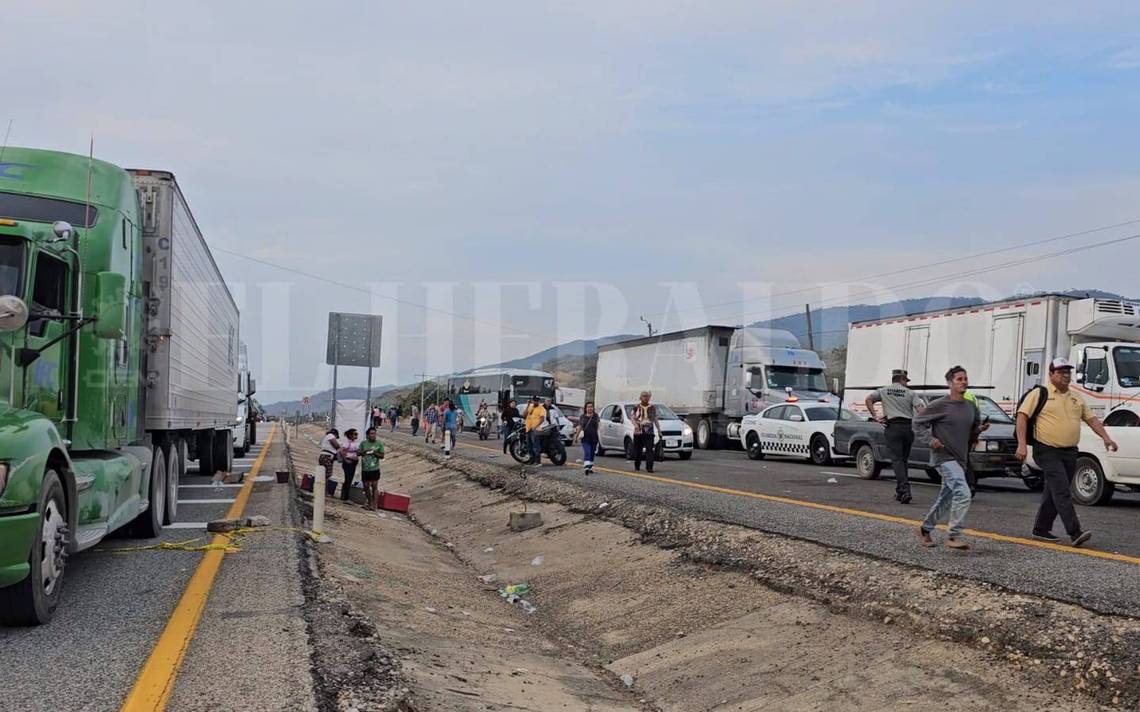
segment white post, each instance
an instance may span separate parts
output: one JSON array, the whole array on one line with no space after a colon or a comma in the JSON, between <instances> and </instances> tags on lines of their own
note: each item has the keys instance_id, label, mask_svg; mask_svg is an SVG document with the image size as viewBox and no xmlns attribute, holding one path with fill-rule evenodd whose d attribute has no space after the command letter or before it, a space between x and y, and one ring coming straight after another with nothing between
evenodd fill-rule
<instances>
[{"instance_id":1,"label":"white post","mask_svg":"<svg viewBox=\"0 0 1140 712\"><path fill-rule=\"evenodd\" d=\"M324 540L323 528L326 491L326 475L324 467L319 467L315 476L312 533L313 540L320 541Z\"/></svg>"}]
</instances>

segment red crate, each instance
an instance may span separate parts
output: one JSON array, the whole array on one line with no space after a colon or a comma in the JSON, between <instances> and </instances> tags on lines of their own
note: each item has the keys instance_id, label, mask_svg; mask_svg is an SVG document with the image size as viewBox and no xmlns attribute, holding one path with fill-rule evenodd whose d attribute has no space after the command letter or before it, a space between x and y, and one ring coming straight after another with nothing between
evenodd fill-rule
<instances>
[{"instance_id":1,"label":"red crate","mask_svg":"<svg viewBox=\"0 0 1140 712\"><path fill-rule=\"evenodd\" d=\"M312 492L314 487L315 478L312 474L303 474L300 483L300 488L305 491Z\"/></svg>"},{"instance_id":2,"label":"red crate","mask_svg":"<svg viewBox=\"0 0 1140 712\"><path fill-rule=\"evenodd\" d=\"M377 506L382 509L403 513L408 513L410 506L410 497L406 495L395 493L379 492L377 496Z\"/></svg>"}]
</instances>

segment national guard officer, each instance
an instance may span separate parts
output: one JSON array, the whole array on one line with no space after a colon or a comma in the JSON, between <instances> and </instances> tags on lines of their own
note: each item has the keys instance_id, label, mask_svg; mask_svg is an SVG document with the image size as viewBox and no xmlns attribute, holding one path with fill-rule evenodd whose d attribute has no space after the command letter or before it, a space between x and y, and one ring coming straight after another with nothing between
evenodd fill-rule
<instances>
[{"instance_id":1,"label":"national guard officer","mask_svg":"<svg viewBox=\"0 0 1140 712\"><path fill-rule=\"evenodd\" d=\"M893 369L891 384L880 388L865 397L865 404L869 412L875 414L873 403L882 403L882 413L876 416L877 421L886 425L885 441L891 455L896 481L896 492L895 499L902 504L909 504L912 498L908 474L908 462L915 435L912 426L912 421L919 403L917 395L907 387L909 380L907 371L903 369Z\"/></svg>"}]
</instances>

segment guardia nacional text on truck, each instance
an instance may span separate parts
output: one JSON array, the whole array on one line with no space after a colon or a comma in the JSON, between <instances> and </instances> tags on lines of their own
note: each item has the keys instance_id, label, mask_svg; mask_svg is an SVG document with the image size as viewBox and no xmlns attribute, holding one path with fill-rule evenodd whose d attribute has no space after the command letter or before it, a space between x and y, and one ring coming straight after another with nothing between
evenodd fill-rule
<instances>
[{"instance_id":1,"label":"guardia nacional text on truck","mask_svg":"<svg viewBox=\"0 0 1140 712\"><path fill-rule=\"evenodd\" d=\"M102 161L52 151L6 148L0 168L0 476L0 621L11 625L48 622L58 603L68 555L94 546L110 532L130 525L136 535L152 537L176 516L178 482L192 459L204 474L231 468L235 384L238 378L239 313L173 175L165 171L126 170Z\"/></svg>"}]
</instances>

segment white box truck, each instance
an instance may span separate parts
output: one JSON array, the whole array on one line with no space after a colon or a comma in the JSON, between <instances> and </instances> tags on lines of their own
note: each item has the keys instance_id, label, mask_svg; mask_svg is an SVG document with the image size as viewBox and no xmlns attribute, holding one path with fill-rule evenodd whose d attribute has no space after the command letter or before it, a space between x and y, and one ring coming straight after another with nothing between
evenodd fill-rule
<instances>
[{"instance_id":1,"label":"white box truck","mask_svg":"<svg viewBox=\"0 0 1140 712\"><path fill-rule=\"evenodd\" d=\"M735 439L741 417L790 398L818 400L834 400L828 389L823 362L815 352L801 348L798 339L788 331L761 328L711 325L604 345L598 348L595 401L598 408L612 402L636 401L642 389L652 391L654 401L670 406L694 430L696 447L706 449L722 446L726 438Z\"/></svg>"},{"instance_id":2,"label":"white box truck","mask_svg":"<svg viewBox=\"0 0 1140 712\"><path fill-rule=\"evenodd\" d=\"M1076 365L1072 387L1082 395L1096 415L1102 418L1112 409L1140 397L1140 323L1140 304L1118 300L1047 294L932 312L853 323L849 327L845 401L852 409L861 409L866 392L857 387L888 383L892 368L906 368L913 384L942 384L945 371L954 364L966 367L972 384L993 387L983 392L1010 413L1023 392L1048 380L1048 364L1053 358L1066 357Z\"/></svg>"}]
</instances>

